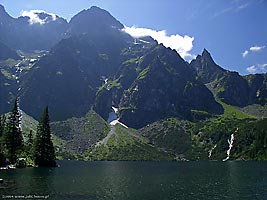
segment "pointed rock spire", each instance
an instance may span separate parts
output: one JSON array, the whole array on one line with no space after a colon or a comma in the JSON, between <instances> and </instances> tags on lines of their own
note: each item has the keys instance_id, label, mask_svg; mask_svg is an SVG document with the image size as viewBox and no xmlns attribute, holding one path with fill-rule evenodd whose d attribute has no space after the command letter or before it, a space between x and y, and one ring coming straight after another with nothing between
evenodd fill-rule
<instances>
[{"instance_id":1,"label":"pointed rock spire","mask_svg":"<svg viewBox=\"0 0 267 200\"><path fill-rule=\"evenodd\" d=\"M215 65L215 63L211 55L208 51L208 49L207 51L204 47L204 49L201 56L202 56L202 59L209 63L214 63Z\"/></svg>"}]
</instances>

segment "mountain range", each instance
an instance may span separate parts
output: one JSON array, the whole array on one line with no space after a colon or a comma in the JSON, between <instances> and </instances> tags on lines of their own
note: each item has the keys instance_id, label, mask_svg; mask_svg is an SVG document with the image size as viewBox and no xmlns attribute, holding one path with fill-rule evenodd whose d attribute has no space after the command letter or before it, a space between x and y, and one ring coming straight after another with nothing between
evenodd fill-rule
<instances>
[{"instance_id":1,"label":"mountain range","mask_svg":"<svg viewBox=\"0 0 267 200\"><path fill-rule=\"evenodd\" d=\"M34 11L39 20L35 21L28 17L12 18L0 4L0 113L8 112L16 96L20 98L20 108L34 118L38 119L44 107L48 105L50 109L51 120L57 128L61 123L70 125L69 119L73 118L81 124L85 116L92 112L104 121L108 120L112 107L117 108L120 122L131 128L140 129L140 135L134 131L126 132L132 139L128 143L138 145L138 153L140 145L152 153L153 148L175 152L175 156L188 154L190 158L201 156L191 153L198 151L197 147L200 143L197 137L208 140L214 136L207 137L196 133L194 127L206 120L217 119L207 124L215 125L222 116L234 117L235 121L241 118L253 119L261 119L267 117L267 74L254 74L242 76L235 72L226 70L216 64L211 55L206 49L188 64L176 51L165 47L150 37L135 38L123 31L124 26L108 12L100 8L94 6L77 14L68 22L60 17L40 11ZM170 139L179 142L179 137L188 145L195 144L194 148L187 146L179 147L171 145L167 147L156 139L161 136L163 132L167 134L171 133ZM95 142L106 134L89 137L94 139L87 148L93 148ZM160 151L161 158L170 158L170 154ZM55 132L59 138L69 141L68 137ZM92 155L100 155L99 150L91 149ZM210 148L214 142L209 143L201 149ZM110 157L100 156L102 158L118 158L111 153ZM162 132L158 132L150 127L158 127ZM178 130L179 134L174 136L172 130ZM126 131L122 128L117 126L115 130ZM222 149L227 147L227 142L222 145ZM91 157L86 154L88 158L100 158L95 156ZM78 138L89 139L79 135ZM117 139L122 138L117 133ZM220 151L217 158L221 158ZM100 150L108 152L105 148Z\"/></svg>"}]
</instances>

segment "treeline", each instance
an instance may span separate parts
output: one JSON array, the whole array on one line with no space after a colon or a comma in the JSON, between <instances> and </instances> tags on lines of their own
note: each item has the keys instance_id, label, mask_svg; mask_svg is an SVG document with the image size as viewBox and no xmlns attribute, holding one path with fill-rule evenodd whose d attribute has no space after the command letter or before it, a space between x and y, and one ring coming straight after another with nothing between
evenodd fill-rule
<instances>
[{"instance_id":1,"label":"treeline","mask_svg":"<svg viewBox=\"0 0 267 200\"><path fill-rule=\"evenodd\" d=\"M18 98L16 98L14 105L10 113L0 116L0 166L3 167L10 165L18 167L25 167L28 165L38 166L55 167L56 165L56 161L55 152L51 138L51 133L49 123L49 118L48 107L45 108L37 127L35 136L31 130L27 137L23 135L21 127L21 113L19 109L18 102Z\"/></svg>"}]
</instances>

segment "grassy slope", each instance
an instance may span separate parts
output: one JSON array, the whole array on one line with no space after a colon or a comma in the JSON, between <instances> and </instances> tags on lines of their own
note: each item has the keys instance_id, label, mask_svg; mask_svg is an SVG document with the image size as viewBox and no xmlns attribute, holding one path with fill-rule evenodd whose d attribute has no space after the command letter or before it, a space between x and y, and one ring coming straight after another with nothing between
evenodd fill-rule
<instances>
[{"instance_id":1,"label":"grassy slope","mask_svg":"<svg viewBox=\"0 0 267 200\"><path fill-rule=\"evenodd\" d=\"M98 147L91 148L88 152L88 159L91 160L172 160L174 157L167 153L163 151L159 150L150 144L148 144L148 140L141 135L134 129L127 129L117 124L115 127L116 134L111 136L106 145L102 145Z\"/></svg>"},{"instance_id":2,"label":"grassy slope","mask_svg":"<svg viewBox=\"0 0 267 200\"><path fill-rule=\"evenodd\" d=\"M243 112L238 108L234 106L227 104L218 99L215 100L222 105L224 109L224 113L223 116L226 117L233 117L241 119L250 119L254 118L254 117L247 114Z\"/></svg>"},{"instance_id":3,"label":"grassy slope","mask_svg":"<svg viewBox=\"0 0 267 200\"><path fill-rule=\"evenodd\" d=\"M51 123L52 132L56 134L52 136L58 159L108 160L171 160L175 159L204 160L223 160L226 156L226 152L229 148L228 139L236 130L234 144L231 153L230 159L263 160L267 160L267 119L263 120L257 120L249 118L245 115L240 115L230 106L226 106L225 113L223 116L193 123L188 121L180 120L176 118L172 118L155 122L141 129L139 134L138 130L131 129L127 129L119 125L114 126L116 134L112 135L107 142L107 145L102 145L95 147L96 143L106 137L110 129L108 124L100 117L91 110L84 118L74 118L61 122ZM23 131L26 139L30 129L35 133L38 122L25 114L23 114L22 125ZM209 152L216 144L218 146L213 150L211 158L208 158Z\"/></svg>"}]
</instances>

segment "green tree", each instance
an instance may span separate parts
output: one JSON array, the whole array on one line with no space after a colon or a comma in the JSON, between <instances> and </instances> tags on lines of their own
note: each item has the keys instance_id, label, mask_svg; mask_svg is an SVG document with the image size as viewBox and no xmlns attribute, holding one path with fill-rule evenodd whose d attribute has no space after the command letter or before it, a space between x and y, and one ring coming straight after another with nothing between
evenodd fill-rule
<instances>
[{"instance_id":1,"label":"green tree","mask_svg":"<svg viewBox=\"0 0 267 200\"><path fill-rule=\"evenodd\" d=\"M19 157L23 150L23 139L22 132L20 127L20 123L21 115L19 109L18 102L18 98L16 98L13 109L7 118L6 124L4 132L4 143L6 152L5 153L7 158L11 164L14 164L17 160L18 156Z\"/></svg>"},{"instance_id":2,"label":"green tree","mask_svg":"<svg viewBox=\"0 0 267 200\"><path fill-rule=\"evenodd\" d=\"M5 116L4 115L0 115L0 138L3 136L5 124Z\"/></svg>"},{"instance_id":3,"label":"green tree","mask_svg":"<svg viewBox=\"0 0 267 200\"><path fill-rule=\"evenodd\" d=\"M49 118L48 107L46 107L43 113L38 126L37 129L36 137L34 141L34 151L33 149L34 159L35 165L39 166L48 167L56 167L56 161L55 152L51 138L51 134L49 122Z\"/></svg>"},{"instance_id":4,"label":"green tree","mask_svg":"<svg viewBox=\"0 0 267 200\"><path fill-rule=\"evenodd\" d=\"M0 117L0 167L4 166L5 164L4 148L3 142L3 138L5 123L5 116L3 115L1 116Z\"/></svg>"},{"instance_id":5,"label":"green tree","mask_svg":"<svg viewBox=\"0 0 267 200\"><path fill-rule=\"evenodd\" d=\"M25 152L27 153L27 157L32 161L33 161L33 146L34 142L33 137L33 132L34 131L30 130L27 136L27 138L25 146L26 147L25 150L26 148Z\"/></svg>"}]
</instances>

